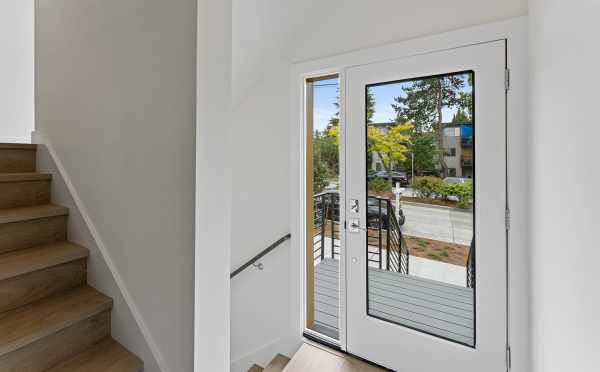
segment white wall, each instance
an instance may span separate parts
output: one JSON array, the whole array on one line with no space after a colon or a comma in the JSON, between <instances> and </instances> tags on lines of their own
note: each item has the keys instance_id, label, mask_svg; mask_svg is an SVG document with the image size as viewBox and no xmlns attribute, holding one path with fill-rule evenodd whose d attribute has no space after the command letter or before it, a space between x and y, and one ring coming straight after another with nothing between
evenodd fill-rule
<instances>
[{"instance_id":1,"label":"white wall","mask_svg":"<svg viewBox=\"0 0 600 372\"><path fill-rule=\"evenodd\" d=\"M33 0L0 0L0 142L30 142L30 137L34 127L34 7Z\"/></svg>"},{"instance_id":2,"label":"white wall","mask_svg":"<svg viewBox=\"0 0 600 372\"><path fill-rule=\"evenodd\" d=\"M231 175L231 152L228 140L231 118L231 22L232 16L230 0L198 0L197 55L196 180L196 191L195 306L195 371L214 371L225 372L229 370L230 351L229 338L229 305L230 282L229 275L230 253L230 238L229 234Z\"/></svg>"},{"instance_id":3,"label":"white wall","mask_svg":"<svg viewBox=\"0 0 600 372\"><path fill-rule=\"evenodd\" d=\"M41 0L36 2L36 127L53 146L90 216L148 332L150 345L155 344L154 355L163 372L191 371L193 367L194 189L196 45L196 0L163 1L159 0Z\"/></svg>"},{"instance_id":4,"label":"white wall","mask_svg":"<svg viewBox=\"0 0 600 372\"><path fill-rule=\"evenodd\" d=\"M527 0L493 1L460 0L451 2L427 1L379 1L366 3L360 0L315 1L311 0L282 2L274 0L258 0L252 2L233 0L233 69L234 115L232 135L233 160L236 172L243 184L241 191L233 193L231 230L232 238L232 268L237 267L290 229L289 222L290 206L289 119L290 84L289 73L292 62L314 59L353 50L522 15L527 12ZM232 361L249 360L248 356L278 340L290 338L289 295L289 245L285 245L279 252L265 259L265 271L246 273L242 283L232 281L232 319L231 342Z\"/></svg>"},{"instance_id":5,"label":"white wall","mask_svg":"<svg viewBox=\"0 0 600 372\"><path fill-rule=\"evenodd\" d=\"M70 181L61 169L62 164L58 164L47 146L38 146L37 157L37 168L38 172L53 174L51 199L53 203L69 208L68 229L68 236L69 240L87 248L89 252L87 268L87 283L113 299L113 308L111 314L111 331L112 337L141 358L144 362L144 372L156 372L161 371L140 329L137 325L135 318L124 297L103 256L100 248L85 220L84 214L75 200L79 196L73 194L68 185ZM37 131L33 139L33 143L45 143L44 139L39 137Z\"/></svg>"},{"instance_id":6,"label":"white wall","mask_svg":"<svg viewBox=\"0 0 600 372\"><path fill-rule=\"evenodd\" d=\"M534 372L582 371L597 371L600 364L600 342L598 336L600 332L600 279L598 265L600 258L598 235L600 200L597 193L600 188L600 179L595 164L600 133L598 118L600 50L598 46L600 3L592 0L577 0L566 2L558 0L531 0L530 5L531 85L532 89L531 181L532 295L532 351Z\"/></svg>"}]
</instances>

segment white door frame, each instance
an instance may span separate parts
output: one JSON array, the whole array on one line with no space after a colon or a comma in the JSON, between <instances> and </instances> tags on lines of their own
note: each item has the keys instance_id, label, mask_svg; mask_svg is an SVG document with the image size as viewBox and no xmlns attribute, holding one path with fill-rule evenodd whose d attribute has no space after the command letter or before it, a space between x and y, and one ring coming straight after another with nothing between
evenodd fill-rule
<instances>
[{"instance_id":1,"label":"white door frame","mask_svg":"<svg viewBox=\"0 0 600 372\"><path fill-rule=\"evenodd\" d=\"M511 209L511 228L508 235L508 281L507 285L508 327L508 339L511 350L511 371L529 371L528 328L528 301L529 293L527 217L527 180L528 161L527 138L527 17L520 17L505 21L467 28L455 31L357 51L317 60L298 62L291 67L290 133L291 163L291 215L292 249L290 266L291 282L290 294L292 335L300 338L305 327L304 318L304 262L305 242L304 225L306 220L305 211L304 153L305 139L304 112L304 82L306 78L334 73L340 74L348 67L395 59L503 39L507 40L507 62L511 78L510 89L507 94L507 180L508 203ZM343 123L344 99L340 109ZM340 344L345 345L343 330ZM340 92L345 91L341 85ZM340 82L344 81L341 75Z\"/></svg>"}]
</instances>

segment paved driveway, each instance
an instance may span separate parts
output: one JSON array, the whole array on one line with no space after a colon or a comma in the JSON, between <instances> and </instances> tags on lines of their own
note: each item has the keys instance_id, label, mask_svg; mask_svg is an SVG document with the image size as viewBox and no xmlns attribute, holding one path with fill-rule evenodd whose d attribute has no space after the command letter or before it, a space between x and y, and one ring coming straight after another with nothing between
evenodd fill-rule
<instances>
[{"instance_id":1,"label":"paved driveway","mask_svg":"<svg viewBox=\"0 0 600 372\"><path fill-rule=\"evenodd\" d=\"M412 236L465 245L470 245L473 234L472 228L473 220L473 216L471 211L465 211L448 208L402 203L402 209L406 218L404 226L402 228L403 233Z\"/></svg>"}]
</instances>

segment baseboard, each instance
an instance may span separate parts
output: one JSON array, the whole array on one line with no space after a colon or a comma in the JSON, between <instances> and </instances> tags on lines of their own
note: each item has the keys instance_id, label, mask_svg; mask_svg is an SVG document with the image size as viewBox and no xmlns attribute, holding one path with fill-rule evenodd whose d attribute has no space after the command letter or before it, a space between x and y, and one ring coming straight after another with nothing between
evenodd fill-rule
<instances>
[{"instance_id":1,"label":"baseboard","mask_svg":"<svg viewBox=\"0 0 600 372\"><path fill-rule=\"evenodd\" d=\"M27 144L32 143L30 138L26 137L6 137L0 136L0 143L20 143Z\"/></svg>"},{"instance_id":2,"label":"baseboard","mask_svg":"<svg viewBox=\"0 0 600 372\"><path fill-rule=\"evenodd\" d=\"M80 216L81 222L88 231L92 240L100 254L101 258L108 269L117 288L137 326L155 361L158 368L161 372L173 372L168 366L154 339L150 333L145 321L133 299L101 237L92 220L85 205L81 199L71 180L68 173L59 157L49 140L41 132L37 131L32 133L32 143L43 145L57 173L53 177L59 177L71 200L70 209L74 207L76 211L71 211L72 218L76 215Z\"/></svg>"},{"instance_id":3,"label":"baseboard","mask_svg":"<svg viewBox=\"0 0 600 372\"><path fill-rule=\"evenodd\" d=\"M250 367L255 363L264 367L272 360L275 355L280 354L285 355L291 358L296 352L302 344L302 338L290 336L280 338L266 344L253 351L242 356L231 362L230 372L247 372Z\"/></svg>"}]
</instances>

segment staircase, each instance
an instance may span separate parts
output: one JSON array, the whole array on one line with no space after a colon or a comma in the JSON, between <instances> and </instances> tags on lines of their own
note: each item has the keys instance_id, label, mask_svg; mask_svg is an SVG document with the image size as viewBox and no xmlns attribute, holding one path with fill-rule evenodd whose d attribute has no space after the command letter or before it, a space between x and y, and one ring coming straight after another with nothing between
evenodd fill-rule
<instances>
[{"instance_id":1,"label":"staircase","mask_svg":"<svg viewBox=\"0 0 600 372\"><path fill-rule=\"evenodd\" d=\"M291 359L283 355L278 354L265 369L255 364L247 372L353 372L385 372L386 370L376 366L366 363L351 356L316 343L305 341L300 348Z\"/></svg>"},{"instance_id":2,"label":"staircase","mask_svg":"<svg viewBox=\"0 0 600 372\"><path fill-rule=\"evenodd\" d=\"M267 367L265 368L255 364L247 372L282 372L291 359L281 354L277 354L271 361Z\"/></svg>"},{"instance_id":3,"label":"staircase","mask_svg":"<svg viewBox=\"0 0 600 372\"><path fill-rule=\"evenodd\" d=\"M0 372L139 372L143 370L143 362L110 337L112 299L87 285L86 265L88 250L67 240L67 229L68 209L51 203L51 175L36 173L36 145L0 144Z\"/></svg>"}]
</instances>

